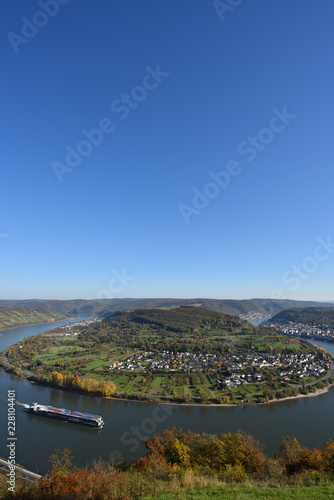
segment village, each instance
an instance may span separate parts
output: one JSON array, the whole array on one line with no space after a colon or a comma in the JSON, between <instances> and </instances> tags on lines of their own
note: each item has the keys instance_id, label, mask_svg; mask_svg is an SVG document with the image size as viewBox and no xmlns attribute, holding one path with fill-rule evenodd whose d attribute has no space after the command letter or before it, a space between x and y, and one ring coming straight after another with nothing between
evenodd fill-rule
<instances>
[{"instance_id":1,"label":"village","mask_svg":"<svg viewBox=\"0 0 334 500\"><path fill-rule=\"evenodd\" d=\"M288 335L291 335L304 338L321 340L323 341L334 342L334 330L333 328L314 325L311 326L306 324L289 322L285 323L275 323L268 320L264 326L269 328L273 328L281 333Z\"/></svg>"},{"instance_id":2,"label":"village","mask_svg":"<svg viewBox=\"0 0 334 500\"><path fill-rule=\"evenodd\" d=\"M68 330L76 329L78 327L86 327L93 324L98 323L102 321L102 319L94 318L95 317L90 317L89 319L77 321L74 322L70 321L69 324L63 325L65 326L60 326L59 329ZM80 331L77 333L81 333Z\"/></svg>"},{"instance_id":3,"label":"village","mask_svg":"<svg viewBox=\"0 0 334 500\"><path fill-rule=\"evenodd\" d=\"M225 356L218 354L162 351L162 353L148 352L135 354L122 361L117 361L107 366L109 370L147 371L180 372L201 372L205 371L216 372L223 377L217 382L228 386L264 382L276 380L285 382L298 381L308 377L317 378L324 375L329 371L331 364L330 359L325 355L317 356L313 354L288 354L252 353L246 352L241 354Z\"/></svg>"},{"instance_id":4,"label":"village","mask_svg":"<svg viewBox=\"0 0 334 500\"><path fill-rule=\"evenodd\" d=\"M70 323L63 326L59 326L57 330L63 330L67 333L47 333L49 332L44 333L45 338L46 337L55 337L53 336L64 337L62 336L70 337L79 335L83 332L79 329L79 330L74 332L73 330L77 330L79 326L80 327L86 327L95 323L98 323L102 321L101 319L91 318L87 319L89 320L83 320L75 322L70 321Z\"/></svg>"}]
</instances>

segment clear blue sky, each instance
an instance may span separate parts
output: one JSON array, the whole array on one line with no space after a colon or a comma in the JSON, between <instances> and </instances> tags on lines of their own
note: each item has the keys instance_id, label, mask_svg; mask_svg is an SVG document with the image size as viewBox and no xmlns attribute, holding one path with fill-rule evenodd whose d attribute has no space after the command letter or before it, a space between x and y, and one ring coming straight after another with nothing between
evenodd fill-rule
<instances>
[{"instance_id":1,"label":"clear blue sky","mask_svg":"<svg viewBox=\"0 0 334 500\"><path fill-rule=\"evenodd\" d=\"M20 0L2 3L1 30L2 91L0 256L1 268L1 298L191 297L244 298L276 296L299 299L334 300L333 285L334 256L333 187L334 72L333 67L334 33L333 27L334 5L333 0L244 0L234 7L209 1L65 0ZM99 127L104 130L88 138L83 135ZM219 174L220 185L211 177Z\"/></svg>"}]
</instances>

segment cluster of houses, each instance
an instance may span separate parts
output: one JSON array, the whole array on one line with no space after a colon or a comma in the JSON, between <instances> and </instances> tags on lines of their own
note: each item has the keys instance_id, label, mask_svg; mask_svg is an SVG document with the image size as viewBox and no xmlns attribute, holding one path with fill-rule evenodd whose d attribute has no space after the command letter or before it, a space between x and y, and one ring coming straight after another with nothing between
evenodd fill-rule
<instances>
[{"instance_id":1,"label":"cluster of houses","mask_svg":"<svg viewBox=\"0 0 334 500\"><path fill-rule=\"evenodd\" d=\"M267 318L265 318L263 313L256 312L252 311L249 312L241 314L239 314L239 318L245 320L250 321L254 320L258 320L262 319L263 321ZM271 317L269 315L269 313L267 317Z\"/></svg>"},{"instance_id":2,"label":"cluster of houses","mask_svg":"<svg viewBox=\"0 0 334 500\"><path fill-rule=\"evenodd\" d=\"M327 373L330 367L330 362L329 358L321 359L313 354L291 354L245 353L238 355L205 354L197 353L164 351L160 353L154 353L150 351L133 355L122 361L116 361L108 366L109 370L146 370L157 371L155 370L190 372L200 372L206 370L225 373L225 375L219 382L228 386L263 382L269 379L288 381L297 379L301 380L305 377L319 377Z\"/></svg>"},{"instance_id":3,"label":"cluster of houses","mask_svg":"<svg viewBox=\"0 0 334 500\"><path fill-rule=\"evenodd\" d=\"M202 371L210 368L216 370L221 367L221 357L214 354L207 354L183 352L174 352L165 350L160 353L146 352L133 355L121 362L116 362L108 366L109 369L142 370L186 371Z\"/></svg>"},{"instance_id":4,"label":"cluster of houses","mask_svg":"<svg viewBox=\"0 0 334 500\"><path fill-rule=\"evenodd\" d=\"M81 322L70 323L66 325L59 327L59 329L63 330L67 333L63 333L53 334L45 333L46 338L47 337L58 336L60 337L65 336L69 337L70 336L74 336L78 335L82 332L80 331L76 331L74 332L71 330L79 328L77 327L87 326L97 322L98 322L102 321L99 319L89 318L91 319L80 321Z\"/></svg>"},{"instance_id":5,"label":"cluster of houses","mask_svg":"<svg viewBox=\"0 0 334 500\"><path fill-rule=\"evenodd\" d=\"M71 330L75 328L84 326L85 327L92 324L97 323L102 321L101 319L91 318L87 319L89 320L84 320L73 323L73 322L70 323L60 327L58 328L65 330Z\"/></svg>"},{"instance_id":6,"label":"cluster of houses","mask_svg":"<svg viewBox=\"0 0 334 500\"><path fill-rule=\"evenodd\" d=\"M319 377L325 375L328 371L330 367L330 361L328 358L324 359L320 359L313 354L247 354L242 357L230 356L236 359L229 366L230 375L223 377L219 382L230 386L251 383L256 383L268 380L268 372L272 376L274 380L280 380L288 382L292 380L301 380L306 377ZM244 373L249 371L249 366L257 367L257 371L250 373Z\"/></svg>"},{"instance_id":7,"label":"cluster of houses","mask_svg":"<svg viewBox=\"0 0 334 500\"><path fill-rule=\"evenodd\" d=\"M65 333L65 336L78 335L82 332L78 331L76 332L72 332L72 330L82 326L86 327L93 324L101 321L101 319L89 318L91 319L80 321L81 322L70 323L66 325L59 327L61 329L67 331L71 331L71 333Z\"/></svg>"},{"instance_id":8,"label":"cluster of houses","mask_svg":"<svg viewBox=\"0 0 334 500\"><path fill-rule=\"evenodd\" d=\"M248 374L240 373L240 371L238 372L233 373L229 376L225 376L220 380L218 380L218 384L224 384L228 387L238 385L253 383L257 383L261 382L263 378L263 374L261 373Z\"/></svg>"},{"instance_id":9,"label":"cluster of houses","mask_svg":"<svg viewBox=\"0 0 334 500\"><path fill-rule=\"evenodd\" d=\"M312 339L318 339L318 340L334 342L334 329L329 327L311 326L306 324L289 322L287 323L273 323L269 321L266 324L267 327L273 328L280 332L284 334L307 338Z\"/></svg>"}]
</instances>

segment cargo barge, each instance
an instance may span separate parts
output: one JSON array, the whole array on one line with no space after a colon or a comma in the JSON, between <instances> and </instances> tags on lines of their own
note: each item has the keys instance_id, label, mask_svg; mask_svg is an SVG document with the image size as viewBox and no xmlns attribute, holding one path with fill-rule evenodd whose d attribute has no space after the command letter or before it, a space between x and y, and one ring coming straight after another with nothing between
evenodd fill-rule
<instances>
[{"instance_id":1,"label":"cargo barge","mask_svg":"<svg viewBox=\"0 0 334 500\"><path fill-rule=\"evenodd\" d=\"M25 405L25 411L28 413L47 417L65 421L89 426L100 429L104 426L104 422L101 416L64 409L51 406L47 405L41 405L37 403L33 403L32 405Z\"/></svg>"}]
</instances>

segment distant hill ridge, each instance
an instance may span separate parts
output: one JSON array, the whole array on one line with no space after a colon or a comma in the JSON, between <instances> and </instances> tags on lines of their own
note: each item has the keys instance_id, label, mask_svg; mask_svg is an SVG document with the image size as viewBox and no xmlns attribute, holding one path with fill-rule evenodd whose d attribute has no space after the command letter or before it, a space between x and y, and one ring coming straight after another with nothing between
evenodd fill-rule
<instances>
[{"instance_id":1,"label":"distant hill ridge","mask_svg":"<svg viewBox=\"0 0 334 500\"><path fill-rule=\"evenodd\" d=\"M304 308L293 308L285 310L279 313L272 318L270 322L286 322L301 323L311 325L316 325L323 326L334 327L334 308L328 307L308 307Z\"/></svg>"},{"instance_id":2,"label":"distant hill ridge","mask_svg":"<svg viewBox=\"0 0 334 500\"><path fill-rule=\"evenodd\" d=\"M51 322L64 319L66 316L59 312L46 308L26 308L22 307L14 308L4 307L0 307L0 329L3 329L21 326L25 326L30 324L34 324Z\"/></svg>"},{"instance_id":3,"label":"distant hill ridge","mask_svg":"<svg viewBox=\"0 0 334 500\"><path fill-rule=\"evenodd\" d=\"M334 303L320 303L313 301L297 301L285 299L247 299L243 300L225 299L199 299L145 298L141 299L126 298L122 299L86 300L81 299L71 300L0 300L0 307L20 308L24 307L30 309L44 308L56 311L67 316L84 315L94 315L107 316L117 311L130 309L181 306L201 306L207 309L226 314L235 315L246 314L252 312L268 317L274 316L283 310L292 308L313 307L325 306L334 308Z\"/></svg>"}]
</instances>

